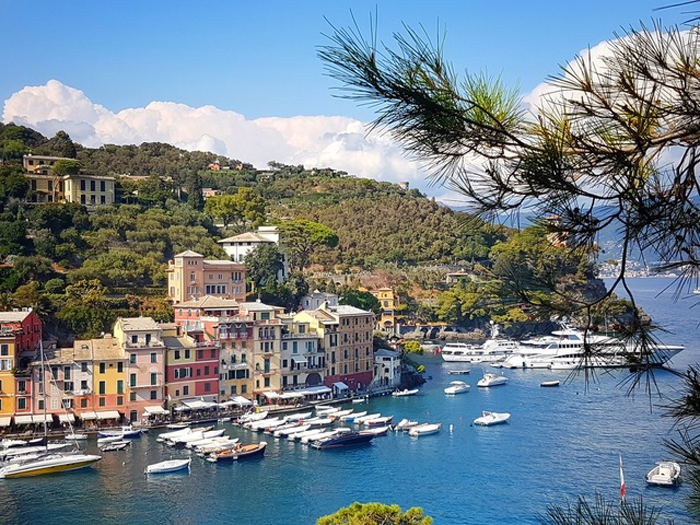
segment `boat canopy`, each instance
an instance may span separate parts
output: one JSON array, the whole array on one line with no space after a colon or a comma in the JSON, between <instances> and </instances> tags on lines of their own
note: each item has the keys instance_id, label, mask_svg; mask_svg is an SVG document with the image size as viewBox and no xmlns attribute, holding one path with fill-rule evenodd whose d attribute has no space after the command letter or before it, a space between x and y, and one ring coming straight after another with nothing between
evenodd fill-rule
<instances>
[{"instance_id":1,"label":"boat canopy","mask_svg":"<svg viewBox=\"0 0 700 525\"><path fill-rule=\"evenodd\" d=\"M143 408L147 415L154 415L169 414L168 410L165 409L160 406L147 406Z\"/></svg>"}]
</instances>

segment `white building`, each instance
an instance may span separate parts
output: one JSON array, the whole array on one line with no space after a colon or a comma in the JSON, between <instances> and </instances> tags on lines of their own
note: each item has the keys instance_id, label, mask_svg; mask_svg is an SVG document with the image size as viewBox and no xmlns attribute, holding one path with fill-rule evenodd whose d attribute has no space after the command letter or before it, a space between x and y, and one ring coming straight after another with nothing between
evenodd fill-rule
<instances>
[{"instance_id":1,"label":"white building","mask_svg":"<svg viewBox=\"0 0 700 525\"><path fill-rule=\"evenodd\" d=\"M248 232L223 239L218 242L233 262L244 263L246 256L257 247L272 244L277 245L284 256L283 268L278 275L278 280L283 280L289 273L287 256L282 249L280 242L280 235L276 226L259 226L257 232Z\"/></svg>"},{"instance_id":2,"label":"white building","mask_svg":"<svg viewBox=\"0 0 700 525\"><path fill-rule=\"evenodd\" d=\"M399 352L385 349L379 349L374 354L374 378L372 384L372 388L398 388L401 382L401 361Z\"/></svg>"}]
</instances>

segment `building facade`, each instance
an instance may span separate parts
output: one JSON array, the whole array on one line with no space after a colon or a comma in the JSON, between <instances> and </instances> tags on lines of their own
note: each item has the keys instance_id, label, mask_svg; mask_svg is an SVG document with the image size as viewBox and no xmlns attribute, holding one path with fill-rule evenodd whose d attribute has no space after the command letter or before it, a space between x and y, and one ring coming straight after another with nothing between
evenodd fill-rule
<instances>
[{"instance_id":1,"label":"building facade","mask_svg":"<svg viewBox=\"0 0 700 525\"><path fill-rule=\"evenodd\" d=\"M176 305L183 302L194 301L206 295L243 302L246 298L245 265L227 260L206 260L203 255L189 250L176 255L168 264L168 298Z\"/></svg>"}]
</instances>

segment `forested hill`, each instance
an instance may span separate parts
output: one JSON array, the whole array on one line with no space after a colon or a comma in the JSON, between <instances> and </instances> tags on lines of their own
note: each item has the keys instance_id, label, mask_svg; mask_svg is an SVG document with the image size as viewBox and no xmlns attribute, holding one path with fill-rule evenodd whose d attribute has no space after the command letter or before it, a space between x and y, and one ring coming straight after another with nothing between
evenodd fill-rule
<instances>
[{"instance_id":1,"label":"forested hill","mask_svg":"<svg viewBox=\"0 0 700 525\"><path fill-rule=\"evenodd\" d=\"M166 200L190 201L189 206L204 212L201 199L197 205L190 196L206 187L233 196L242 188L249 188L264 200L267 220L306 219L321 223L333 229L339 237L339 247L315 254L311 262L330 268L337 266L373 267L384 264L462 264L487 257L490 247L497 238L485 224L465 221L466 215L438 204L415 190L407 190L396 184L354 177L350 174L330 168L314 169L271 162L266 170L258 170L243 161L229 159L207 152L189 152L164 143L147 143L126 146L106 145L99 148L87 148L74 143L64 131L49 139L30 129L10 124L0 126L0 143L5 161L21 162L21 155L28 153L77 158L86 173L116 176L118 194L129 195L129 204L139 204L146 208L159 205L166 208ZM252 229L254 225L243 221L218 232L221 237ZM134 176L162 179L156 192L151 186L135 187Z\"/></svg>"}]
</instances>

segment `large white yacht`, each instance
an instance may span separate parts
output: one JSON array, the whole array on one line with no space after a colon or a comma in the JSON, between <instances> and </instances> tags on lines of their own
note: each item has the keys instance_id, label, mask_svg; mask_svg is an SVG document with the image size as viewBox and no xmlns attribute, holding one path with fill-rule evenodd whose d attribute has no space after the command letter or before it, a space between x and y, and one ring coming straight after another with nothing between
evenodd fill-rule
<instances>
[{"instance_id":1,"label":"large white yacht","mask_svg":"<svg viewBox=\"0 0 700 525\"><path fill-rule=\"evenodd\" d=\"M446 362L490 363L501 361L518 348L518 342L513 340L502 338L499 335L498 325L492 325L492 333L490 338L480 345L469 344L462 342L448 342L441 350L442 359Z\"/></svg>"},{"instance_id":2,"label":"large white yacht","mask_svg":"<svg viewBox=\"0 0 700 525\"><path fill-rule=\"evenodd\" d=\"M603 335L586 334L562 324L562 329L553 331L551 335L522 340L516 350L498 365L505 368L547 368L555 370L569 370L579 368L606 368L631 366L640 352L631 344L617 338ZM656 344L650 348L652 355L648 357L652 366L661 366L683 350L684 346ZM595 351L586 356L584 351L584 336L586 343Z\"/></svg>"}]
</instances>

